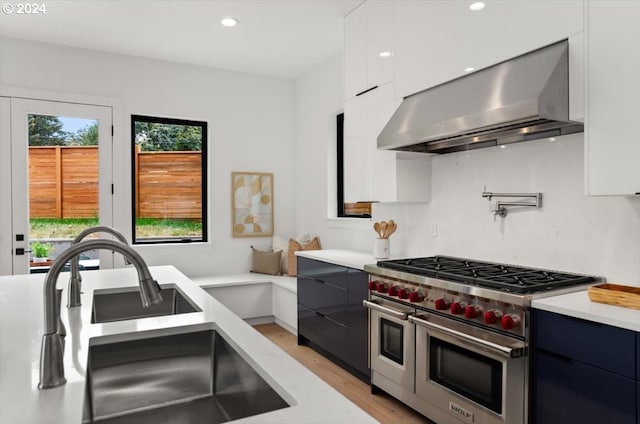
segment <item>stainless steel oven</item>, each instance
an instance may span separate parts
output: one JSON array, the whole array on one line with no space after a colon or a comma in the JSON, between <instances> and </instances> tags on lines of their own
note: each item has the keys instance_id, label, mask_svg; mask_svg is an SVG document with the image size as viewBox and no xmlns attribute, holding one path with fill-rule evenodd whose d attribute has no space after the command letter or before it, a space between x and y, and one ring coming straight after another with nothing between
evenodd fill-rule
<instances>
[{"instance_id":1,"label":"stainless steel oven","mask_svg":"<svg viewBox=\"0 0 640 424\"><path fill-rule=\"evenodd\" d=\"M599 277L443 256L383 261L363 267L370 275L369 285L370 299L364 303L370 308L370 356L372 393L380 388L439 424L528 424L530 420L529 401L529 371L530 359L527 352L530 334L529 307L532 299L584 289L588 285L602 281Z\"/></svg>"},{"instance_id":2,"label":"stainless steel oven","mask_svg":"<svg viewBox=\"0 0 640 424\"><path fill-rule=\"evenodd\" d=\"M416 361L415 394L445 414L464 422L490 424L508 424L525 422L525 401L527 394L523 383L526 379L525 343L514 338L490 332L447 318L425 312L407 319L416 326Z\"/></svg>"},{"instance_id":3,"label":"stainless steel oven","mask_svg":"<svg viewBox=\"0 0 640 424\"><path fill-rule=\"evenodd\" d=\"M370 367L372 371L372 379L375 383L381 376L398 387L400 391L405 390L413 392L414 386L415 360L415 326L409 322L409 316L415 313L415 309L398 303L380 298L376 298L369 301L365 300L362 304L370 310L369 320L370 324Z\"/></svg>"}]
</instances>

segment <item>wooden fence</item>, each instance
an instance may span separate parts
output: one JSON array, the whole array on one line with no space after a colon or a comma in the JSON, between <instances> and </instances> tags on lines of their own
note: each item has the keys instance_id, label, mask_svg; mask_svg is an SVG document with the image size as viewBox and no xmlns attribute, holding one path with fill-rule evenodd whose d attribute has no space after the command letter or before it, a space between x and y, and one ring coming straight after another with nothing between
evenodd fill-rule
<instances>
[{"instance_id":1,"label":"wooden fence","mask_svg":"<svg viewBox=\"0 0 640 424\"><path fill-rule=\"evenodd\" d=\"M29 186L30 216L34 218L67 218L98 217L98 152L97 147L29 147Z\"/></svg>"},{"instance_id":2,"label":"wooden fence","mask_svg":"<svg viewBox=\"0 0 640 424\"><path fill-rule=\"evenodd\" d=\"M201 153L192 151L178 152L141 152L137 147L135 165L137 169L135 185L137 194L136 216L150 218L202 219L202 204Z\"/></svg>"},{"instance_id":3,"label":"wooden fence","mask_svg":"<svg viewBox=\"0 0 640 424\"><path fill-rule=\"evenodd\" d=\"M83 218L96 217L98 213L98 150L96 146L55 146L50 147L29 147L29 179L30 217L35 218ZM201 152L143 152L137 151L135 161L137 171L135 180L137 196L136 209L138 217L155 218L179 218L201 219Z\"/></svg>"}]
</instances>

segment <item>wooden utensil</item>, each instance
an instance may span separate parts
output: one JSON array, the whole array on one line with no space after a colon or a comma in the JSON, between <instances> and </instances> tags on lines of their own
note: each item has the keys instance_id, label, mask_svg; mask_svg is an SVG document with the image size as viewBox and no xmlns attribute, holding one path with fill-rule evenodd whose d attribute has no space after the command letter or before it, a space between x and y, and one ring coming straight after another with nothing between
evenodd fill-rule
<instances>
[{"instance_id":1,"label":"wooden utensil","mask_svg":"<svg viewBox=\"0 0 640 424\"><path fill-rule=\"evenodd\" d=\"M375 222L374 225L374 230L378 235L380 239L381 237L381 231L380 224L379 222Z\"/></svg>"},{"instance_id":2,"label":"wooden utensil","mask_svg":"<svg viewBox=\"0 0 640 424\"><path fill-rule=\"evenodd\" d=\"M388 238L395 232L397 228L397 224L395 222L389 221L393 223L392 224L387 226L386 238Z\"/></svg>"},{"instance_id":3,"label":"wooden utensil","mask_svg":"<svg viewBox=\"0 0 640 424\"><path fill-rule=\"evenodd\" d=\"M380 234L380 238L385 238L385 235L387 227L387 222L385 221L381 221L380 224L380 230L381 230Z\"/></svg>"},{"instance_id":4,"label":"wooden utensil","mask_svg":"<svg viewBox=\"0 0 640 424\"><path fill-rule=\"evenodd\" d=\"M394 224L395 226L395 222L392 219L387 222L387 227L384 236L384 238L389 238L393 230L392 231Z\"/></svg>"}]
</instances>

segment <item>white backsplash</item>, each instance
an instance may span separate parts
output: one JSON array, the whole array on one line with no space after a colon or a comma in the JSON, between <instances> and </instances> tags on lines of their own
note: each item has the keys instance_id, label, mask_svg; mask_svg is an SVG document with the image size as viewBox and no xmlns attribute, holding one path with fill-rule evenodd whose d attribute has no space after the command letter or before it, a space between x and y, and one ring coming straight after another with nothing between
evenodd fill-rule
<instances>
[{"instance_id":1,"label":"white backsplash","mask_svg":"<svg viewBox=\"0 0 640 424\"><path fill-rule=\"evenodd\" d=\"M640 286L640 197L586 197L583 188L584 174L583 133L545 139L492 148L434 156L432 166L432 198L429 204L377 204L374 208L373 221L392 218L399 222L399 230L392 238L392 255L403 256L441 254L605 276L609 281ZM480 197L485 188L491 192L543 192L542 208L510 208L506 218L494 217L492 211L495 201Z\"/></svg>"}]
</instances>

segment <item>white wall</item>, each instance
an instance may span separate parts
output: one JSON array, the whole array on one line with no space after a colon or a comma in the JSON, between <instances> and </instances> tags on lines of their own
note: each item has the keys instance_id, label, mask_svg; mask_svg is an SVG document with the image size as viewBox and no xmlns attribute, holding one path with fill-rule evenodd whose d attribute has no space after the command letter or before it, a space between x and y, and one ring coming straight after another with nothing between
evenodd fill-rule
<instances>
[{"instance_id":1,"label":"white wall","mask_svg":"<svg viewBox=\"0 0 640 424\"><path fill-rule=\"evenodd\" d=\"M336 115L343 111L343 55L341 53L334 56L321 66L297 80L296 89L297 110L296 143L296 234L318 234L323 248L335 248L365 250L373 243L366 239L372 225L370 221L357 220L345 223L335 219L326 219L336 215L336 176L335 171L336 149ZM332 171L328 173L328 165Z\"/></svg>"},{"instance_id":2,"label":"white wall","mask_svg":"<svg viewBox=\"0 0 640 424\"><path fill-rule=\"evenodd\" d=\"M373 221L393 219L398 222L399 230L391 238L392 255L413 256L442 254L606 276L609 281L640 286L640 197L585 197L583 187L584 172L583 133L559 137L555 141L539 140L510 145L503 149L498 147L432 157L432 201L428 204L374 204ZM319 233L323 247L340 248L344 247L371 252L374 238L371 221L343 224L343 228L335 228L327 219L327 191L333 196L331 181L333 171L328 173L326 159L335 139L335 114L341 109L342 63L339 56L298 81L297 91L299 127L296 157L298 162L297 211L298 231ZM506 218L494 218L491 212L493 204L480 196L484 187L493 192L543 192L543 209L511 210ZM436 237L432 236L432 224L436 226Z\"/></svg>"},{"instance_id":3,"label":"white wall","mask_svg":"<svg viewBox=\"0 0 640 424\"><path fill-rule=\"evenodd\" d=\"M231 171L274 172L275 222L276 233L293 235L295 227L294 154L295 83L291 80L265 77L215 69L64 47L9 38L0 38L0 85L65 93L119 98L122 106L121 121L113 123L121 128L120 137L114 140L116 199L114 223L124 234L131 235L130 198L130 114L137 114L209 121L209 169L209 221L213 246L195 245L138 247L149 264L173 264L190 276L248 271L250 266L250 245L269 243L265 238L237 239L231 238Z\"/></svg>"},{"instance_id":4,"label":"white wall","mask_svg":"<svg viewBox=\"0 0 640 424\"><path fill-rule=\"evenodd\" d=\"M425 254L444 254L605 276L609 281L640 286L640 199L632 197L584 197L583 133L556 137L555 141L539 140L511 145L503 149L499 147L435 156L432 163L432 200L421 216L416 210L396 205L382 205L375 210L374 218L401 216L404 224L414 224L413 232L393 241L407 245L405 254L410 256ZM491 211L495 202L480 197L485 185L488 192L543 192L543 205L542 209L528 208L510 211L505 218L496 217L495 221ZM437 237L431 236L431 227L434 222L437 228Z\"/></svg>"}]
</instances>

